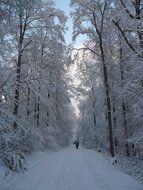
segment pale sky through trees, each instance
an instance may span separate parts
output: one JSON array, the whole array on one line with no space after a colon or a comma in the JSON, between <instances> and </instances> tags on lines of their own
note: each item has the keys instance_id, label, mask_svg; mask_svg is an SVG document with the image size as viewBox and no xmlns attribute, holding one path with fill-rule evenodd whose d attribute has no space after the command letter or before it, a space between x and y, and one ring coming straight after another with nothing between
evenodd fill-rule
<instances>
[{"instance_id":1,"label":"pale sky through trees","mask_svg":"<svg viewBox=\"0 0 143 190\"><path fill-rule=\"evenodd\" d=\"M68 29L66 33L65 38L67 44L72 43L72 37L73 27L73 23L70 13L72 9L71 10L70 4L70 0L55 0L55 3L56 7L64 11L66 15L67 17L68 15L68 19L66 25ZM85 39L84 35L81 36L80 34L78 38L76 41L75 46L77 47L81 46L83 42Z\"/></svg>"},{"instance_id":2,"label":"pale sky through trees","mask_svg":"<svg viewBox=\"0 0 143 190\"><path fill-rule=\"evenodd\" d=\"M55 0L56 7L57 7L61 9L65 12L66 16L68 16L67 27L68 27L68 31L66 33L65 40L66 38L66 43L71 43L72 41L72 32L73 28L71 27L73 27L72 20L70 14L71 9L70 6L70 0Z\"/></svg>"},{"instance_id":3,"label":"pale sky through trees","mask_svg":"<svg viewBox=\"0 0 143 190\"><path fill-rule=\"evenodd\" d=\"M67 44L72 43L72 39L73 25L72 19L70 13L71 9L70 4L70 0L57 0L55 1L56 7L57 7L64 11L66 15L67 17L68 15L68 20L66 24L66 25L68 28L67 33L66 31L65 39ZM77 67L76 69L76 64L72 65L71 64L70 70L69 72L71 73L71 77L73 82L73 84L75 87L78 85L79 81L76 79L75 78L76 71ZM76 115L77 116L79 115L79 111L77 106L78 102L77 103L76 98L72 98L72 104L74 107ZM80 39L76 41L76 46L81 46L82 40L82 38L78 38Z\"/></svg>"}]
</instances>

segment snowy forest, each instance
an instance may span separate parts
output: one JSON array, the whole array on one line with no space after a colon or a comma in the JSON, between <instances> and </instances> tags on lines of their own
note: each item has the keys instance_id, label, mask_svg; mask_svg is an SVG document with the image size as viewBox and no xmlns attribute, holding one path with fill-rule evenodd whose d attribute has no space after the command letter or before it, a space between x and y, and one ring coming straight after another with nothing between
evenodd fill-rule
<instances>
[{"instance_id":1,"label":"snowy forest","mask_svg":"<svg viewBox=\"0 0 143 190\"><path fill-rule=\"evenodd\" d=\"M70 124L73 118L71 109L69 105L70 101L66 79L66 71L70 62L70 53L64 42L65 23L67 18L61 10L56 9L52 1L26 0L15 0L11 1L1 1L0 40L1 40L0 61L0 140L1 144L0 157L7 167L13 170L19 170L23 166L22 162L24 154L30 153L35 150L41 149L52 148L59 146L65 147L69 142L71 133Z\"/></svg>"},{"instance_id":2,"label":"snowy forest","mask_svg":"<svg viewBox=\"0 0 143 190\"><path fill-rule=\"evenodd\" d=\"M77 49L78 53L75 59L78 63L78 72L77 76L80 80L82 85L79 90L83 95L80 104L80 116L79 120L81 127L82 140L84 145L94 148L95 147L100 147L110 152L113 157L114 157L116 153L123 154L129 157L135 156L143 160L143 121L142 112L143 104L142 100L143 86L143 69L142 65L143 61L143 15L142 11L143 7L143 2L137 0L133 2L129 0L126 4L123 0L115 1L78 1L72 1L72 5L74 8L73 14L74 22L74 34L73 39L77 38L80 34L85 35L88 37L84 44L79 48Z\"/></svg>"},{"instance_id":3,"label":"snowy forest","mask_svg":"<svg viewBox=\"0 0 143 190\"><path fill-rule=\"evenodd\" d=\"M67 27L68 17L62 9L57 8L54 0L0 0L0 168L3 167L8 171L19 173L27 170L27 162L26 158L36 152L44 152L48 150L56 151L72 146L76 138L84 149L88 149L96 151L115 164L124 172L143 183L143 68L143 0L70 0L70 16L74 25ZM73 28L72 41L69 45L65 39L66 32L69 27ZM77 45L75 42L81 38L85 39ZM54 188L48 190L60 190L60 188ZM108 190L105 188L100 188L100 190Z\"/></svg>"},{"instance_id":4,"label":"snowy forest","mask_svg":"<svg viewBox=\"0 0 143 190\"><path fill-rule=\"evenodd\" d=\"M98 147L105 149L114 157L116 153L123 154L129 157L135 156L143 160L143 121L142 112L143 104L142 100L143 86L143 69L142 65L143 61L143 15L142 10L143 2L137 0L133 2L124 3L124 1L121 0L117 1L71 1L74 8L73 14L74 22L74 38L77 38L81 34L89 37L78 51L76 58L78 65L78 76L80 79L82 86L78 91L84 94L80 104L80 111L81 115L79 119L81 130L83 144L91 148Z\"/></svg>"}]
</instances>

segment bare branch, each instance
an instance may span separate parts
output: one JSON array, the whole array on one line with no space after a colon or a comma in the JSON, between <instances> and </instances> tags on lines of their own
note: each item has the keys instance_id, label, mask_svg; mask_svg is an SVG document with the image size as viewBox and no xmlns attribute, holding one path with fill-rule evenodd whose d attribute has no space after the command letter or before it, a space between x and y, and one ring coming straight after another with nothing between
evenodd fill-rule
<instances>
[{"instance_id":1,"label":"bare branch","mask_svg":"<svg viewBox=\"0 0 143 190\"><path fill-rule=\"evenodd\" d=\"M119 21L112 20L113 22L117 27L121 33L127 44L130 48L130 50L131 48L133 52L138 55L138 53L131 44L127 38L124 31L122 30L119 24Z\"/></svg>"},{"instance_id":2,"label":"bare branch","mask_svg":"<svg viewBox=\"0 0 143 190\"><path fill-rule=\"evenodd\" d=\"M128 15L133 19L135 19L135 18L130 12L127 8L125 4L122 0L119 0L120 2L123 6Z\"/></svg>"}]
</instances>

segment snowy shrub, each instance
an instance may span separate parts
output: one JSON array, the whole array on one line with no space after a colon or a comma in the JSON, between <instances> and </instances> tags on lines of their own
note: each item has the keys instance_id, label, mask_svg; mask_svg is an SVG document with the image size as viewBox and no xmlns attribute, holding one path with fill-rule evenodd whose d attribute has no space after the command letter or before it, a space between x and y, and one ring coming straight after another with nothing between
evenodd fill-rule
<instances>
[{"instance_id":1,"label":"snowy shrub","mask_svg":"<svg viewBox=\"0 0 143 190\"><path fill-rule=\"evenodd\" d=\"M21 151L17 145L16 134L14 134L10 128L7 128L7 130L5 129L1 129L0 134L0 140L1 144L0 147L0 157L1 161L5 166L11 170L15 171L19 171L25 169L26 163L25 161L23 152L21 152Z\"/></svg>"},{"instance_id":2,"label":"snowy shrub","mask_svg":"<svg viewBox=\"0 0 143 190\"><path fill-rule=\"evenodd\" d=\"M4 154L3 152L2 159L2 160L6 167L10 169L11 170L16 171L20 171L26 169L26 162L23 154L19 152L11 151L8 152L7 150Z\"/></svg>"},{"instance_id":3,"label":"snowy shrub","mask_svg":"<svg viewBox=\"0 0 143 190\"><path fill-rule=\"evenodd\" d=\"M33 151L41 148L41 145L42 143L37 133L31 131L31 130L20 128L16 131L13 131L12 127L10 126L6 127L1 127L0 132L0 157L1 161L5 166L14 171L19 171L25 169L26 167L25 155L28 154L29 154ZM35 142L36 140L36 144Z\"/></svg>"},{"instance_id":4,"label":"snowy shrub","mask_svg":"<svg viewBox=\"0 0 143 190\"><path fill-rule=\"evenodd\" d=\"M117 166L117 167L127 174L133 177L141 182L143 182L143 167L142 160L139 159L134 157L130 158L129 158L122 156L117 156L117 161L118 159Z\"/></svg>"}]
</instances>

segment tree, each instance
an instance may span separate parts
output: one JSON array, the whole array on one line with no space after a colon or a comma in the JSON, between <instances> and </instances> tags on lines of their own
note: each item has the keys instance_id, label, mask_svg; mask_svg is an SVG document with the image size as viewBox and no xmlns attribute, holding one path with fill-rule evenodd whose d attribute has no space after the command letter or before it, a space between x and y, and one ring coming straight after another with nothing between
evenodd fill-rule
<instances>
[{"instance_id":1,"label":"tree","mask_svg":"<svg viewBox=\"0 0 143 190\"><path fill-rule=\"evenodd\" d=\"M0 118L0 137L1 147L0 156L3 162L8 167L13 170L19 170L24 168L24 163L21 162L24 160L24 155L30 153L34 150L41 149L64 147L69 144L71 135L72 111L70 107L70 102L67 84L69 79L67 75L69 62L70 60L69 55L64 53L69 51L65 45L64 34L66 29L65 25L67 18L61 10L55 8L53 1L21 0L15 0L2 3L0 9L7 13L5 20L0 23L4 30L0 34L2 41L1 45L3 49L2 54L0 51L0 57L3 74L2 78L0 78L0 89L2 89L2 96L3 98L0 109L1 113ZM6 138L8 133L9 139Z\"/></svg>"},{"instance_id":2,"label":"tree","mask_svg":"<svg viewBox=\"0 0 143 190\"><path fill-rule=\"evenodd\" d=\"M110 152L113 157L116 149L116 154L120 154L132 157L143 150L137 148L138 144L134 137L141 131L142 119L141 115L142 105L141 97L142 91L142 33L142 1L121 1L123 0L115 1L110 0L108 1L73 1L71 3L73 10L72 14L74 21L74 34L73 39L77 39L79 35L85 35L85 41L81 48L77 49L80 58L79 62L81 62L80 80L82 88L91 89L93 86L94 94L89 89L88 96L86 92L81 104L86 106L80 108L82 113L81 118L87 126L85 126L81 120L81 125L84 126L82 134L83 141L92 147L93 141L96 148L99 144L107 144L108 140L106 139L107 135L105 131L102 134L99 126L105 126L108 124L108 135L110 143ZM100 123L98 119L98 110L101 110L100 103L101 98L105 105L103 113L107 119L107 123ZM92 114L92 107L94 104L94 99L96 103L95 105L96 125L98 129L94 131L94 128L90 128L91 124L90 123L92 119L88 116ZM98 83L96 82L98 73L99 75ZM81 52L85 55L80 57ZM104 86L104 97L102 92ZM85 62L87 65L85 68ZM120 138L122 135L122 141ZM99 141L96 142L97 138Z\"/></svg>"},{"instance_id":3,"label":"tree","mask_svg":"<svg viewBox=\"0 0 143 190\"><path fill-rule=\"evenodd\" d=\"M108 5L107 1L99 2L98 0L97 2L93 1L87 1L83 2L79 0L80 1L72 1L72 5L75 6L75 12L73 12L74 24L74 38L75 38L80 34L86 34L92 42L92 44L96 45L97 49L98 49L98 53L96 53L95 49L89 47L91 46L86 45L86 49L90 50L92 49L92 51L95 55L99 56L99 58L101 61L103 72L103 79L105 90L105 103L107 107L108 130L109 132L110 152L113 157L114 157L114 151L113 132L112 119L112 115L111 110L112 112L109 88L108 67L105 52L105 48L104 44L106 23L106 14ZM88 23L86 28L84 24L84 22ZM80 10L80 15L79 13Z\"/></svg>"}]
</instances>

